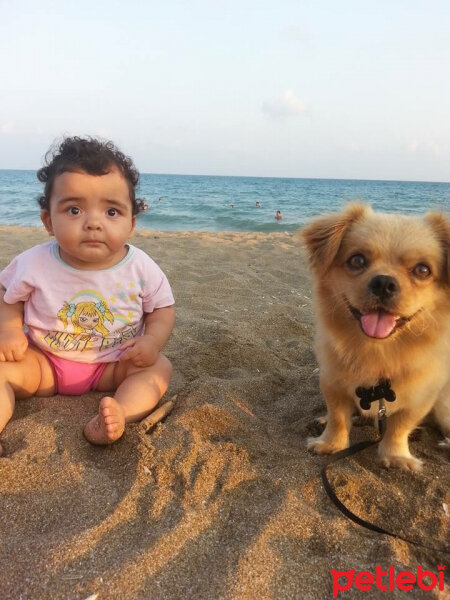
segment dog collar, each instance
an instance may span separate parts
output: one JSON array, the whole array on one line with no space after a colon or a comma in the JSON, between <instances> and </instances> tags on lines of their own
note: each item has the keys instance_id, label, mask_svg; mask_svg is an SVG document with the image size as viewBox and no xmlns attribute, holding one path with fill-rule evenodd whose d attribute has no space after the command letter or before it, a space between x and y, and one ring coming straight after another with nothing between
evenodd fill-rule
<instances>
[{"instance_id":1,"label":"dog collar","mask_svg":"<svg viewBox=\"0 0 450 600\"><path fill-rule=\"evenodd\" d=\"M363 410L369 410L372 402L383 399L387 400L389 402L393 402L396 398L395 392L391 387L391 381L388 379L380 379L377 384L369 388L361 387L356 388L355 393L360 399L360 405Z\"/></svg>"},{"instance_id":2,"label":"dog collar","mask_svg":"<svg viewBox=\"0 0 450 600\"><path fill-rule=\"evenodd\" d=\"M391 387L391 383L389 379L380 379L376 385L368 388L360 387L356 388L355 393L360 399L360 405L363 410L367 410L370 409L371 403L377 400L379 401L378 414L378 425L379 433L382 437L386 428L386 408L383 401L393 402L396 398L395 392Z\"/></svg>"}]
</instances>

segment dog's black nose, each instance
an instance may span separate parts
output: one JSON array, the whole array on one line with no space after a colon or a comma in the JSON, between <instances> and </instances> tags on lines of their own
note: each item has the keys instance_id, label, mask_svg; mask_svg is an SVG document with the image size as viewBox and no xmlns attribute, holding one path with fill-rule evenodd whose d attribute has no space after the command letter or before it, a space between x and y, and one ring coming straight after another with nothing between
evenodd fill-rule
<instances>
[{"instance_id":1,"label":"dog's black nose","mask_svg":"<svg viewBox=\"0 0 450 600\"><path fill-rule=\"evenodd\" d=\"M377 297L383 300L389 299L399 292L400 288L398 282L394 277L385 275L377 275L371 279L368 285L369 290Z\"/></svg>"}]
</instances>

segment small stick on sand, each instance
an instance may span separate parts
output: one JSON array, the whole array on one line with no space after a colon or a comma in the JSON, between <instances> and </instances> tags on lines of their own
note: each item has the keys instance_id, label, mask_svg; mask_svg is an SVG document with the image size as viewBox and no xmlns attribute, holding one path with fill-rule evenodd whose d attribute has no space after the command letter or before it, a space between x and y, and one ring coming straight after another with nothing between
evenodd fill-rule
<instances>
[{"instance_id":1,"label":"small stick on sand","mask_svg":"<svg viewBox=\"0 0 450 600\"><path fill-rule=\"evenodd\" d=\"M158 423L171 412L174 406L174 400L176 396L171 400L167 401L140 422L140 425L145 432L147 432Z\"/></svg>"}]
</instances>

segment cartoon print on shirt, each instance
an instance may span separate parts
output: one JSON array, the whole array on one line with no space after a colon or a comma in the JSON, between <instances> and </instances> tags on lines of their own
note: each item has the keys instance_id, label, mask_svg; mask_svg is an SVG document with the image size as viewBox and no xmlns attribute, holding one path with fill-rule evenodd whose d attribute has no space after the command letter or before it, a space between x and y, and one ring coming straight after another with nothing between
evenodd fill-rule
<instances>
[{"instance_id":1,"label":"cartoon print on shirt","mask_svg":"<svg viewBox=\"0 0 450 600\"><path fill-rule=\"evenodd\" d=\"M65 351L94 349L101 351L115 346L130 338L135 337L137 333L136 329L125 316L113 314L106 301L99 293L90 290L76 294L69 302L65 301L63 307L58 311L57 316L64 326L64 331L49 331L44 338L45 342L54 350ZM117 320L123 324L111 334L106 325L106 321L112 324ZM76 301L79 297L94 297L96 301L88 300Z\"/></svg>"},{"instance_id":2,"label":"cartoon print on shirt","mask_svg":"<svg viewBox=\"0 0 450 600\"><path fill-rule=\"evenodd\" d=\"M105 301L100 301L96 303L89 301L87 302L80 302L77 304L65 302L63 308L58 312L57 316L63 323L65 328L67 328L69 317L73 326L75 336L80 336L78 339L89 340L93 337L97 337L94 332L100 333L104 337L109 333L104 324L105 319L112 323L114 322L114 318Z\"/></svg>"}]
</instances>

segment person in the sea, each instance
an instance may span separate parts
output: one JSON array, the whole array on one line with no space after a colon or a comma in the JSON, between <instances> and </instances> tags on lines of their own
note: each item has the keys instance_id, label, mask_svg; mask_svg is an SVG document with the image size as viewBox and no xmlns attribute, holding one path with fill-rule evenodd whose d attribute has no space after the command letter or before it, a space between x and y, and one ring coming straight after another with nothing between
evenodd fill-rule
<instances>
[{"instance_id":1,"label":"person in the sea","mask_svg":"<svg viewBox=\"0 0 450 600\"><path fill-rule=\"evenodd\" d=\"M92 390L105 393L99 404L98 412L84 426L84 435L91 443L101 445L113 443L122 436L126 423L141 420L153 409L167 389L172 371L171 363L161 352L169 338L175 322L174 298L165 274L147 254L127 242L134 230L136 218L143 204L135 195L139 174L130 158L124 155L113 143L91 138L67 138L46 157L46 165L37 172L38 179L45 184L44 193L39 200L42 221L53 240L25 251L16 257L0 274L0 433L11 418L16 400L33 396L80 395Z\"/></svg>"},{"instance_id":2,"label":"person in the sea","mask_svg":"<svg viewBox=\"0 0 450 600\"><path fill-rule=\"evenodd\" d=\"M280 210L277 210L276 212L275 219L278 220L282 220L283 218Z\"/></svg>"}]
</instances>

